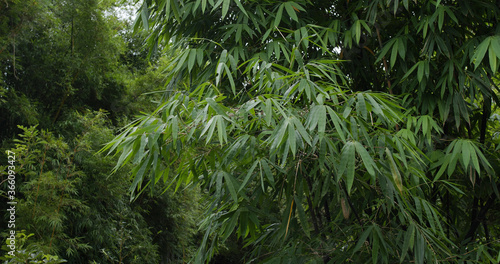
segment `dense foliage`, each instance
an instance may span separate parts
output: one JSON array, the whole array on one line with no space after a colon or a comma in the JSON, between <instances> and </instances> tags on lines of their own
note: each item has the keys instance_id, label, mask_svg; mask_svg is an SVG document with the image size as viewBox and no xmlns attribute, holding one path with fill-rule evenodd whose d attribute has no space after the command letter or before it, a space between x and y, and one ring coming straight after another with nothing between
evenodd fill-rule
<instances>
[{"instance_id":1,"label":"dense foliage","mask_svg":"<svg viewBox=\"0 0 500 264\"><path fill-rule=\"evenodd\" d=\"M223 241L236 235L250 250L240 261L282 263L409 263L498 263L500 256L499 166L498 71L500 55L500 6L493 0L456 1L358 0L344 1L144 0L135 25L150 30L149 42L153 52L164 46L171 46L172 58L164 102L152 113L131 124L105 148L120 153L117 168L130 163L135 164L133 188L137 193L165 181L178 191L183 184L201 185L210 200L202 226L206 232L195 262L209 261Z\"/></svg>"},{"instance_id":2,"label":"dense foliage","mask_svg":"<svg viewBox=\"0 0 500 264\"><path fill-rule=\"evenodd\" d=\"M108 176L118 159L95 153L114 137L118 125L127 124L139 111L152 111L160 95L150 94L164 85L162 72L167 68L167 58L147 60L147 52L141 48L144 36L132 34L126 21L120 21L114 8L126 3L116 1L40 0L34 1L0 0L0 118L2 126L0 130L1 156L0 190L2 218L0 232L4 251L0 259L6 263L179 263L189 259L196 249L196 222L199 211L197 190L187 190L175 196L171 193L156 189L154 199L147 194L134 201L129 200L130 167L124 168L111 177ZM9 213L7 172L14 171L16 178L16 228L8 228ZM15 258L5 252L12 251L7 248L10 231L17 231ZM15 154L15 162L7 163L7 151Z\"/></svg>"}]
</instances>

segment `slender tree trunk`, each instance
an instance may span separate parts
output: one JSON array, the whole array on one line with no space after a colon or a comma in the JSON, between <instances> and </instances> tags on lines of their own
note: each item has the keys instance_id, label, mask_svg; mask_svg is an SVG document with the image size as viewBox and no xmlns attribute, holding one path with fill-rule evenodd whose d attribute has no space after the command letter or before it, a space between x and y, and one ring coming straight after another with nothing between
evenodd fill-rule
<instances>
[{"instance_id":1,"label":"slender tree trunk","mask_svg":"<svg viewBox=\"0 0 500 264\"><path fill-rule=\"evenodd\" d=\"M471 223L468 231L464 239L468 243L474 241L474 237L477 229L480 225L485 219L488 211L493 204L494 204L496 197L495 195L491 195L485 204L481 206L480 200L478 204L478 199L474 198L473 206Z\"/></svg>"}]
</instances>

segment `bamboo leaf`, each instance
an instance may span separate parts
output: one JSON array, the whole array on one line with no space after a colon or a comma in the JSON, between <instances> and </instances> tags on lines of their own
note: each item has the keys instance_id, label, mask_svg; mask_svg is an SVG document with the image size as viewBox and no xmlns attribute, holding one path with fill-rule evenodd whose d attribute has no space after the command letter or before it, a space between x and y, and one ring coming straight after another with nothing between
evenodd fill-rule
<instances>
[{"instance_id":1,"label":"bamboo leaf","mask_svg":"<svg viewBox=\"0 0 500 264\"><path fill-rule=\"evenodd\" d=\"M188 66L188 71L192 72L191 71L196 61L197 50L196 49L192 49L189 51Z\"/></svg>"},{"instance_id":2,"label":"bamboo leaf","mask_svg":"<svg viewBox=\"0 0 500 264\"><path fill-rule=\"evenodd\" d=\"M342 122L339 117L332 108L328 107L325 108L327 109L331 119L334 124L336 130L340 137L343 142L346 142L346 136L345 134L346 130Z\"/></svg>"},{"instance_id":3,"label":"bamboo leaf","mask_svg":"<svg viewBox=\"0 0 500 264\"><path fill-rule=\"evenodd\" d=\"M368 237L371 233L374 226L372 225L371 225L362 233L352 252L357 252L363 245Z\"/></svg>"},{"instance_id":4,"label":"bamboo leaf","mask_svg":"<svg viewBox=\"0 0 500 264\"><path fill-rule=\"evenodd\" d=\"M252 176L254 171L256 167L259 163L259 160L255 160L251 168L248 171L245 178L242 183L238 191L239 192L244 188L245 188L248 182Z\"/></svg>"},{"instance_id":5,"label":"bamboo leaf","mask_svg":"<svg viewBox=\"0 0 500 264\"><path fill-rule=\"evenodd\" d=\"M422 201L422 204L426 215L432 230L435 231L436 231L436 227L435 223L434 216L431 211L432 210L426 201Z\"/></svg>"},{"instance_id":6,"label":"bamboo leaf","mask_svg":"<svg viewBox=\"0 0 500 264\"><path fill-rule=\"evenodd\" d=\"M403 191L402 180L400 173L394 160L392 156L392 154L388 148L386 148L385 151L388 158L390 167L394 182L400 192L402 192Z\"/></svg>"},{"instance_id":7,"label":"bamboo leaf","mask_svg":"<svg viewBox=\"0 0 500 264\"><path fill-rule=\"evenodd\" d=\"M234 96L235 95L236 97L236 88L234 80L231 72L229 68L226 64L224 64L224 68L226 73L226 75L228 78L230 82L230 85Z\"/></svg>"},{"instance_id":8,"label":"bamboo leaf","mask_svg":"<svg viewBox=\"0 0 500 264\"><path fill-rule=\"evenodd\" d=\"M275 183L274 177L268 164L266 161L266 159L262 159L261 162L262 167L267 178L272 187L274 187Z\"/></svg>"},{"instance_id":9,"label":"bamboo leaf","mask_svg":"<svg viewBox=\"0 0 500 264\"><path fill-rule=\"evenodd\" d=\"M357 20L354 22L353 29L354 27L355 37L356 44L359 44L361 36L361 24L360 20Z\"/></svg>"},{"instance_id":10,"label":"bamboo leaf","mask_svg":"<svg viewBox=\"0 0 500 264\"><path fill-rule=\"evenodd\" d=\"M290 2L286 2L285 4L284 2L284 6L289 16L294 20L298 22L299 21L295 11L291 3Z\"/></svg>"},{"instance_id":11,"label":"bamboo leaf","mask_svg":"<svg viewBox=\"0 0 500 264\"><path fill-rule=\"evenodd\" d=\"M408 228L405 233L404 239L401 256L400 258L400 262L403 262L408 251L409 248L410 250L410 243L413 239L414 237L415 229L413 224L410 224Z\"/></svg>"},{"instance_id":12,"label":"bamboo leaf","mask_svg":"<svg viewBox=\"0 0 500 264\"><path fill-rule=\"evenodd\" d=\"M295 202L297 210L299 216L299 220L303 230L308 238L310 238L310 232L308 222L309 222L307 217L306 216L304 209L301 202L298 197L295 197Z\"/></svg>"},{"instance_id":13,"label":"bamboo leaf","mask_svg":"<svg viewBox=\"0 0 500 264\"><path fill-rule=\"evenodd\" d=\"M233 232L238 222L239 214L240 216L240 211L238 210L234 212L233 212L230 217L228 221L228 223L225 227L223 233L224 234L222 237L222 242L226 241Z\"/></svg>"},{"instance_id":14,"label":"bamboo leaf","mask_svg":"<svg viewBox=\"0 0 500 264\"><path fill-rule=\"evenodd\" d=\"M462 144L461 153L462 151L462 158L464 169L466 172L471 158L471 156L473 151L472 147L469 142L464 142L464 144Z\"/></svg>"},{"instance_id":15,"label":"bamboo leaf","mask_svg":"<svg viewBox=\"0 0 500 264\"><path fill-rule=\"evenodd\" d=\"M357 100L356 107L358 112L360 112L364 119L367 119L368 114L366 104L364 97L362 93L358 93L357 96Z\"/></svg>"},{"instance_id":16,"label":"bamboo leaf","mask_svg":"<svg viewBox=\"0 0 500 264\"><path fill-rule=\"evenodd\" d=\"M264 111L264 115L265 113L264 119L267 125L269 126L271 125L271 121L273 116L273 112L271 100L267 98L264 104L265 106Z\"/></svg>"},{"instance_id":17,"label":"bamboo leaf","mask_svg":"<svg viewBox=\"0 0 500 264\"><path fill-rule=\"evenodd\" d=\"M471 59L471 62L474 62L475 66L475 70L480 65L487 51L491 41L491 37L488 37L481 42L475 51L474 54Z\"/></svg>"},{"instance_id":18,"label":"bamboo leaf","mask_svg":"<svg viewBox=\"0 0 500 264\"><path fill-rule=\"evenodd\" d=\"M422 206L419 198L417 197L413 197L415 205L415 209L416 209L415 213L419 219L419 220L421 223L423 218L422 211Z\"/></svg>"},{"instance_id":19,"label":"bamboo leaf","mask_svg":"<svg viewBox=\"0 0 500 264\"><path fill-rule=\"evenodd\" d=\"M224 19L227 14L231 0L223 0L222 7L222 19Z\"/></svg>"},{"instance_id":20,"label":"bamboo leaf","mask_svg":"<svg viewBox=\"0 0 500 264\"><path fill-rule=\"evenodd\" d=\"M219 115L223 116L227 118L229 118L226 113L226 111L223 106L216 102L214 98L205 98L205 100L210 107Z\"/></svg>"},{"instance_id":21,"label":"bamboo leaf","mask_svg":"<svg viewBox=\"0 0 500 264\"><path fill-rule=\"evenodd\" d=\"M472 154L471 155L473 167L477 172L479 175L480 173L480 167L478 157L476 152L474 148L473 147L474 151L470 153Z\"/></svg>"},{"instance_id":22,"label":"bamboo leaf","mask_svg":"<svg viewBox=\"0 0 500 264\"><path fill-rule=\"evenodd\" d=\"M418 65L417 78L419 82L420 83L421 83L424 75L425 68L424 61L420 61L416 64Z\"/></svg>"},{"instance_id":23,"label":"bamboo leaf","mask_svg":"<svg viewBox=\"0 0 500 264\"><path fill-rule=\"evenodd\" d=\"M395 43L392 48L390 63L391 70L394 67L397 57L399 47L398 46L400 45L400 41L398 38L395 42Z\"/></svg>"},{"instance_id":24,"label":"bamboo leaf","mask_svg":"<svg viewBox=\"0 0 500 264\"><path fill-rule=\"evenodd\" d=\"M203 14L204 13L205 13L206 8L207 4L207 0L202 0L201 5Z\"/></svg>"},{"instance_id":25,"label":"bamboo leaf","mask_svg":"<svg viewBox=\"0 0 500 264\"><path fill-rule=\"evenodd\" d=\"M206 139L206 143L207 145L211 138L216 125L216 119L214 115L205 126L202 132L201 131L200 139L208 130L208 133Z\"/></svg>"},{"instance_id":26,"label":"bamboo leaf","mask_svg":"<svg viewBox=\"0 0 500 264\"><path fill-rule=\"evenodd\" d=\"M379 56L377 58L376 62L378 62L384 58L384 57L388 52L394 44L397 39L398 38L393 38L386 43L380 52Z\"/></svg>"},{"instance_id":27,"label":"bamboo leaf","mask_svg":"<svg viewBox=\"0 0 500 264\"><path fill-rule=\"evenodd\" d=\"M276 15L274 23L274 27L278 27L281 22L283 10L284 8L284 4L281 4L279 7L277 12Z\"/></svg>"},{"instance_id":28,"label":"bamboo leaf","mask_svg":"<svg viewBox=\"0 0 500 264\"><path fill-rule=\"evenodd\" d=\"M292 118L291 120L293 123L295 127L301 136L303 140L305 140L311 147L312 145L310 136L307 132L302 124L299 119L295 118Z\"/></svg>"},{"instance_id":29,"label":"bamboo leaf","mask_svg":"<svg viewBox=\"0 0 500 264\"><path fill-rule=\"evenodd\" d=\"M228 188L232 198L235 202L238 202L238 196L236 190L237 189L239 189L237 185L236 181L233 176L226 172L223 172L223 175L225 179L225 184Z\"/></svg>"},{"instance_id":30,"label":"bamboo leaf","mask_svg":"<svg viewBox=\"0 0 500 264\"><path fill-rule=\"evenodd\" d=\"M218 115L217 118L217 122L218 134L219 142L221 146L227 141L226 125L224 120L222 116Z\"/></svg>"},{"instance_id":31,"label":"bamboo leaf","mask_svg":"<svg viewBox=\"0 0 500 264\"><path fill-rule=\"evenodd\" d=\"M178 119L179 118L175 117L171 119L172 133L172 138L175 143L177 141L179 128L178 123ZM175 144L174 145L175 147Z\"/></svg>"},{"instance_id":32,"label":"bamboo leaf","mask_svg":"<svg viewBox=\"0 0 500 264\"><path fill-rule=\"evenodd\" d=\"M145 0L141 9L141 15L143 26L143 27L147 32L149 29L149 13L147 3Z\"/></svg>"},{"instance_id":33,"label":"bamboo leaf","mask_svg":"<svg viewBox=\"0 0 500 264\"><path fill-rule=\"evenodd\" d=\"M273 142L271 146L271 150L273 151L277 148L285 141L286 137L285 137L288 125L288 120L284 120L279 127L274 137L274 138ZM287 148L286 151L288 150Z\"/></svg>"},{"instance_id":34,"label":"bamboo leaf","mask_svg":"<svg viewBox=\"0 0 500 264\"><path fill-rule=\"evenodd\" d=\"M343 163L345 163L345 167L343 170L347 171L346 172L345 176L346 180L346 188L349 195L354 181L355 169L355 148L353 142L347 142L342 151L341 158L341 168Z\"/></svg>"},{"instance_id":35,"label":"bamboo leaf","mask_svg":"<svg viewBox=\"0 0 500 264\"><path fill-rule=\"evenodd\" d=\"M375 264L377 263L378 259L379 252L380 246L379 238L378 237L377 232L373 232L372 237L372 252L371 250L372 256L372 263ZM377 229L377 227L373 227L376 229ZM397 0L396 2L398 2Z\"/></svg>"},{"instance_id":36,"label":"bamboo leaf","mask_svg":"<svg viewBox=\"0 0 500 264\"><path fill-rule=\"evenodd\" d=\"M416 263L420 264L424 264L425 257L424 259L425 253L425 241L421 234L419 233L417 233L416 238L416 242L414 250L415 257Z\"/></svg>"},{"instance_id":37,"label":"bamboo leaf","mask_svg":"<svg viewBox=\"0 0 500 264\"><path fill-rule=\"evenodd\" d=\"M234 1L238 7L243 13L244 14L248 17L248 15L246 11L241 3L241 1L239 0L234 0Z\"/></svg>"},{"instance_id":38,"label":"bamboo leaf","mask_svg":"<svg viewBox=\"0 0 500 264\"><path fill-rule=\"evenodd\" d=\"M491 42L490 41L489 53L491 53L495 54L497 58L500 58L500 36L496 35L497 36L493 36Z\"/></svg>"},{"instance_id":39,"label":"bamboo leaf","mask_svg":"<svg viewBox=\"0 0 500 264\"><path fill-rule=\"evenodd\" d=\"M288 145L289 145L293 155L295 156L297 148L296 145L296 135L295 130L293 125L293 121L292 123L290 119L288 122L288 135L287 137L288 141Z\"/></svg>"},{"instance_id":40,"label":"bamboo leaf","mask_svg":"<svg viewBox=\"0 0 500 264\"><path fill-rule=\"evenodd\" d=\"M496 54L493 48L493 43L491 43L489 48L488 51L489 55L489 59L490 65L492 72L497 72L497 56L500 56L500 54Z\"/></svg>"},{"instance_id":41,"label":"bamboo leaf","mask_svg":"<svg viewBox=\"0 0 500 264\"><path fill-rule=\"evenodd\" d=\"M326 118L327 120L326 113L326 108L324 105L320 105L317 109L316 115L318 122L318 132L320 133L324 133L326 129Z\"/></svg>"},{"instance_id":42,"label":"bamboo leaf","mask_svg":"<svg viewBox=\"0 0 500 264\"><path fill-rule=\"evenodd\" d=\"M375 181L375 171L376 167L375 163L370 155L363 145L359 142L354 142L354 143L356 150L357 153L360 154L362 160L364 165L368 172L372 177Z\"/></svg>"}]
</instances>

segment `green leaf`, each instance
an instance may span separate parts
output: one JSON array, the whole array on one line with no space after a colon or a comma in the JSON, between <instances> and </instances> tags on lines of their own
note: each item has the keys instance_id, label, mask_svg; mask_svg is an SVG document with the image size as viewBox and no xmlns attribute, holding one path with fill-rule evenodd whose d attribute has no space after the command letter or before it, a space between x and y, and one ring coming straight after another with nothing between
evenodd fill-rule
<instances>
[{"instance_id":1,"label":"green leaf","mask_svg":"<svg viewBox=\"0 0 500 264\"><path fill-rule=\"evenodd\" d=\"M403 81L407 79L411 74L419 65L419 63L417 63L413 65L406 73L402 78Z\"/></svg>"},{"instance_id":2,"label":"green leaf","mask_svg":"<svg viewBox=\"0 0 500 264\"><path fill-rule=\"evenodd\" d=\"M378 259L378 257L380 246L379 238L378 237L377 232L373 232L372 239L372 252L371 250L372 258L372 263L375 264L377 263ZM396 2L398 2L397 0ZM375 228L377 228L376 226Z\"/></svg>"},{"instance_id":3,"label":"green leaf","mask_svg":"<svg viewBox=\"0 0 500 264\"><path fill-rule=\"evenodd\" d=\"M282 17L283 10L284 8L284 4L281 4L279 7L277 12L276 15L274 23L274 27L278 27L281 21Z\"/></svg>"},{"instance_id":4,"label":"green leaf","mask_svg":"<svg viewBox=\"0 0 500 264\"><path fill-rule=\"evenodd\" d=\"M223 0L222 9L222 19L224 19L227 14L231 0Z\"/></svg>"},{"instance_id":5,"label":"green leaf","mask_svg":"<svg viewBox=\"0 0 500 264\"><path fill-rule=\"evenodd\" d=\"M231 214L231 216L228 221L227 224L224 229L222 238L222 242L226 241L233 232L238 222L239 214L240 216L240 211L238 210Z\"/></svg>"},{"instance_id":6,"label":"green leaf","mask_svg":"<svg viewBox=\"0 0 500 264\"><path fill-rule=\"evenodd\" d=\"M480 174L480 167L478 159L477 153L475 150L473 153L471 153L472 162L474 169L478 172L476 173Z\"/></svg>"},{"instance_id":7,"label":"green leaf","mask_svg":"<svg viewBox=\"0 0 500 264\"><path fill-rule=\"evenodd\" d=\"M388 52L397 40L397 38L393 38L390 40L385 44L380 52L379 56L377 57L376 62L378 62L384 58L384 57Z\"/></svg>"},{"instance_id":8,"label":"green leaf","mask_svg":"<svg viewBox=\"0 0 500 264\"><path fill-rule=\"evenodd\" d=\"M226 141L227 143L227 139L226 126L225 121L222 116L218 115L217 118L217 124L219 140L221 147Z\"/></svg>"},{"instance_id":9,"label":"green leaf","mask_svg":"<svg viewBox=\"0 0 500 264\"><path fill-rule=\"evenodd\" d=\"M355 147L353 143L354 142L347 142L343 148L342 150L341 157L341 165L340 163L341 168L345 166L342 170L342 171L346 170L346 184L347 192L350 194L351 189L354 181L355 171Z\"/></svg>"},{"instance_id":10,"label":"green leaf","mask_svg":"<svg viewBox=\"0 0 500 264\"><path fill-rule=\"evenodd\" d=\"M201 6L202 8L202 12L205 13L206 8L207 4L207 0L202 0ZM168 0L166 1L170 2Z\"/></svg>"},{"instance_id":11,"label":"green leaf","mask_svg":"<svg viewBox=\"0 0 500 264\"><path fill-rule=\"evenodd\" d=\"M295 130L293 126L293 122L290 121L292 120L289 120L288 125L288 138L287 136L288 141L288 145L289 145L293 155L295 156L296 152L296 135Z\"/></svg>"},{"instance_id":12,"label":"green leaf","mask_svg":"<svg viewBox=\"0 0 500 264\"><path fill-rule=\"evenodd\" d=\"M496 54L493 48L493 45L492 42L488 50L489 55L489 59L490 65L492 72L497 72L497 56L500 56L500 54Z\"/></svg>"},{"instance_id":13,"label":"green leaf","mask_svg":"<svg viewBox=\"0 0 500 264\"><path fill-rule=\"evenodd\" d=\"M414 238L415 229L413 224L410 224L408 228L405 233L401 256L400 258L400 262L403 262L407 253L409 248L410 248L410 243Z\"/></svg>"},{"instance_id":14,"label":"green leaf","mask_svg":"<svg viewBox=\"0 0 500 264\"><path fill-rule=\"evenodd\" d=\"M356 44L359 44L361 36L361 24L360 20L357 20L354 22L353 29L354 27L355 37Z\"/></svg>"},{"instance_id":15,"label":"green leaf","mask_svg":"<svg viewBox=\"0 0 500 264\"><path fill-rule=\"evenodd\" d=\"M197 53L196 55L198 66L202 66L204 57L204 53L202 49L196 49Z\"/></svg>"},{"instance_id":16,"label":"green leaf","mask_svg":"<svg viewBox=\"0 0 500 264\"><path fill-rule=\"evenodd\" d=\"M310 232L308 223L309 223L308 219L306 216L302 203L296 195L294 198L295 199L295 203L299 217L299 220L302 227L302 229L308 238L310 238Z\"/></svg>"},{"instance_id":17,"label":"green leaf","mask_svg":"<svg viewBox=\"0 0 500 264\"><path fill-rule=\"evenodd\" d=\"M363 145L359 142L354 142L354 145L358 154L360 154L363 164L367 170L370 175L374 177L371 178L375 179L375 173L376 165L372 158L369 154L368 152Z\"/></svg>"},{"instance_id":18,"label":"green leaf","mask_svg":"<svg viewBox=\"0 0 500 264\"><path fill-rule=\"evenodd\" d=\"M384 116L384 114L378 102L369 94L365 94L366 98L370 101L374 113L381 116Z\"/></svg>"},{"instance_id":19,"label":"green leaf","mask_svg":"<svg viewBox=\"0 0 500 264\"><path fill-rule=\"evenodd\" d=\"M424 264L424 263L425 257L424 259L425 253L425 241L421 234L419 233L417 233L416 238L416 242L414 250L415 258L417 264Z\"/></svg>"},{"instance_id":20,"label":"green leaf","mask_svg":"<svg viewBox=\"0 0 500 264\"><path fill-rule=\"evenodd\" d=\"M491 37L488 37L482 41L475 51L474 54L471 59L471 62L474 62L475 66L475 70L480 65L487 51L491 41Z\"/></svg>"},{"instance_id":21,"label":"green leaf","mask_svg":"<svg viewBox=\"0 0 500 264\"><path fill-rule=\"evenodd\" d=\"M216 116L213 116L205 126L205 127L200 136L200 139L208 130L208 133L206 139L206 144L208 144L208 143L211 139L216 126Z\"/></svg>"},{"instance_id":22,"label":"green leaf","mask_svg":"<svg viewBox=\"0 0 500 264\"><path fill-rule=\"evenodd\" d=\"M141 9L141 15L143 26L143 27L147 32L149 29L149 13L147 3L145 0Z\"/></svg>"},{"instance_id":23,"label":"green leaf","mask_svg":"<svg viewBox=\"0 0 500 264\"><path fill-rule=\"evenodd\" d=\"M392 154L388 148L386 148L385 151L388 158L390 167L394 182L400 192L402 192L403 191L402 180L400 173L394 160L392 156Z\"/></svg>"},{"instance_id":24,"label":"green leaf","mask_svg":"<svg viewBox=\"0 0 500 264\"><path fill-rule=\"evenodd\" d=\"M399 39L397 43L398 47L398 51L399 55L403 61L404 59L405 61L406 51L406 45L404 40L403 39Z\"/></svg>"},{"instance_id":25,"label":"green leaf","mask_svg":"<svg viewBox=\"0 0 500 264\"><path fill-rule=\"evenodd\" d=\"M293 118L291 119L295 127L301 136L303 140L305 140L311 147L312 145L310 136L307 132L302 124L299 119L295 118Z\"/></svg>"},{"instance_id":26,"label":"green leaf","mask_svg":"<svg viewBox=\"0 0 500 264\"><path fill-rule=\"evenodd\" d=\"M368 115L366 104L364 97L362 93L358 93L357 96L357 101L356 106L358 113L359 111L365 120L366 120Z\"/></svg>"},{"instance_id":27,"label":"green leaf","mask_svg":"<svg viewBox=\"0 0 500 264\"><path fill-rule=\"evenodd\" d=\"M190 73L195 63L197 54L197 50L196 49L192 49L189 51L188 66L188 70Z\"/></svg>"},{"instance_id":28,"label":"green leaf","mask_svg":"<svg viewBox=\"0 0 500 264\"><path fill-rule=\"evenodd\" d=\"M149 168L152 157L146 159L143 159L141 162L132 172L134 179L131 185L129 190L133 192L133 191L138 190L140 189L144 176L145 173L148 169Z\"/></svg>"},{"instance_id":29,"label":"green leaf","mask_svg":"<svg viewBox=\"0 0 500 264\"><path fill-rule=\"evenodd\" d=\"M355 253L356 252L360 249L365 242L368 237L371 233L374 226L372 225L370 225L361 235L358 241L352 251L353 252Z\"/></svg>"},{"instance_id":30,"label":"green leaf","mask_svg":"<svg viewBox=\"0 0 500 264\"><path fill-rule=\"evenodd\" d=\"M332 108L328 107L327 108L328 112L332 121L334 124L336 130L340 137L343 142L346 142L346 138L345 134L346 132L348 133L347 129L344 126L342 122L339 117Z\"/></svg>"},{"instance_id":31,"label":"green leaf","mask_svg":"<svg viewBox=\"0 0 500 264\"><path fill-rule=\"evenodd\" d=\"M326 118L327 120L326 113L326 107L323 105L321 105L317 107L316 118L317 116L318 128L318 132L320 133L324 133L326 129Z\"/></svg>"},{"instance_id":32,"label":"green leaf","mask_svg":"<svg viewBox=\"0 0 500 264\"><path fill-rule=\"evenodd\" d=\"M178 121L177 117L173 117L171 121L172 131L172 138L174 142L176 142L178 137L179 126L178 125ZM174 145L175 147L175 144Z\"/></svg>"},{"instance_id":33,"label":"green leaf","mask_svg":"<svg viewBox=\"0 0 500 264\"><path fill-rule=\"evenodd\" d=\"M241 0L234 0L234 1L238 7L243 13L244 14L248 17L248 15L246 11L240 1Z\"/></svg>"},{"instance_id":34,"label":"green leaf","mask_svg":"<svg viewBox=\"0 0 500 264\"><path fill-rule=\"evenodd\" d=\"M444 9L441 5L440 8L438 10L438 26L439 30L443 30L442 29L444 22Z\"/></svg>"},{"instance_id":35,"label":"green leaf","mask_svg":"<svg viewBox=\"0 0 500 264\"><path fill-rule=\"evenodd\" d=\"M233 176L226 172L223 172L223 173L225 180L226 185L228 188L232 198L235 202L238 202L238 196L236 190L238 187L236 181Z\"/></svg>"},{"instance_id":36,"label":"green leaf","mask_svg":"<svg viewBox=\"0 0 500 264\"><path fill-rule=\"evenodd\" d=\"M253 174L253 172L258 164L259 164L259 160L255 160L251 168L248 170L247 174L240 187L238 191L239 192L245 187Z\"/></svg>"},{"instance_id":37,"label":"green leaf","mask_svg":"<svg viewBox=\"0 0 500 264\"><path fill-rule=\"evenodd\" d=\"M436 230L435 222L434 220L434 216L431 211L432 210L426 201L422 200L422 205L424 209L426 215L432 230L435 232Z\"/></svg>"},{"instance_id":38,"label":"green leaf","mask_svg":"<svg viewBox=\"0 0 500 264\"><path fill-rule=\"evenodd\" d=\"M268 180L272 187L274 187L275 183L274 177L268 164L266 161L266 159L262 159L261 161L261 165Z\"/></svg>"},{"instance_id":39,"label":"green leaf","mask_svg":"<svg viewBox=\"0 0 500 264\"><path fill-rule=\"evenodd\" d=\"M270 99L266 99L265 103L264 114L265 114L264 119L267 125L269 126L271 125L271 121L273 116L273 112L271 100Z\"/></svg>"},{"instance_id":40,"label":"green leaf","mask_svg":"<svg viewBox=\"0 0 500 264\"><path fill-rule=\"evenodd\" d=\"M275 134L273 142L271 146L271 150L273 151L277 148L285 141L285 137L288 125L288 120L283 120L277 130L275 128L274 134Z\"/></svg>"},{"instance_id":41,"label":"green leaf","mask_svg":"<svg viewBox=\"0 0 500 264\"><path fill-rule=\"evenodd\" d=\"M420 61L417 63L418 67L417 78L419 83L423 82L422 81L425 69L425 63L424 61Z\"/></svg>"},{"instance_id":42,"label":"green leaf","mask_svg":"<svg viewBox=\"0 0 500 264\"><path fill-rule=\"evenodd\" d=\"M181 56L179 58L176 63L177 63L176 68L173 70L176 72L180 70L181 68L185 67L185 62L189 54L189 50L184 50L186 51L183 51Z\"/></svg>"},{"instance_id":43,"label":"green leaf","mask_svg":"<svg viewBox=\"0 0 500 264\"><path fill-rule=\"evenodd\" d=\"M398 47L400 42L398 38L392 48L392 50L390 62L390 67L393 68L395 64L397 57L399 47L398 49Z\"/></svg>"},{"instance_id":44,"label":"green leaf","mask_svg":"<svg viewBox=\"0 0 500 264\"><path fill-rule=\"evenodd\" d=\"M225 117L228 118L227 113L226 115L226 110L218 103L214 100L215 96L214 98L205 98L205 100L207 103L217 114Z\"/></svg>"},{"instance_id":45,"label":"green leaf","mask_svg":"<svg viewBox=\"0 0 500 264\"><path fill-rule=\"evenodd\" d=\"M230 85L234 96L235 95L236 97L236 88L234 80L231 72L229 68L226 64L224 64L224 68L226 73L226 75L228 78L230 82Z\"/></svg>"},{"instance_id":46,"label":"green leaf","mask_svg":"<svg viewBox=\"0 0 500 264\"><path fill-rule=\"evenodd\" d=\"M287 3L284 3L285 8L289 16L294 20L298 22L299 21L295 11L291 3L289 2L285 2Z\"/></svg>"},{"instance_id":47,"label":"green leaf","mask_svg":"<svg viewBox=\"0 0 500 264\"><path fill-rule=\"evenodd\" d=\"M498 36L493 36L491 41L490 43L489 52L495 54L497 58L500 58L500 36L496 35Z\"/></svg>"},{"instance_id":48,"label":"green leaf","mask_svg":"<svg viewBox=\"0 0 500 264\"><path fill-rule=\"evenodd\" d=\"M470 161L472 152L474 152L474 150L470 144L468 143L470 142L464 142L464 144L462 144L461 153L462 151L462 159L465 172L466 172Z\"/></svg>"}]
</instances>

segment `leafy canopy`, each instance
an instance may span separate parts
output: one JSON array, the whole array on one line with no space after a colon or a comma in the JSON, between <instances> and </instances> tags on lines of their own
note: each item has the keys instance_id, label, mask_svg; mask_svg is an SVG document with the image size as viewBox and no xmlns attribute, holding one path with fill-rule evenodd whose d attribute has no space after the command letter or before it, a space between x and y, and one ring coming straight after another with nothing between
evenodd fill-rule
<instances>
[{"instance_id":1,"label":"leafy canopy","mask_svg":"<svg viewBox=\"0 0 500 264\"><path fill-rule=\"evenodd\" d=\"M115 170L127 163L135 164L131 189L134 195L163 181L177 190L184 184L199 184L209 195L210 205L201 226L206 231L195 262L208 261L217 251L217 245L235 234L250 248L243 261L287 263L400 262L455 262L473 259L486 263L497 262L499 228L489 228L489 221L498 215L498 165L498 139L493 136L499 130L490 116L498 108L497 88L500 30L498 23L500 9L495 1L330 1L146 0L138 11L136 26L151 31L148 41L153 51L166 45L173 53L163 102L153 113L141 116L103 149L121 153Z\"/></svg>"}]
</instances>

